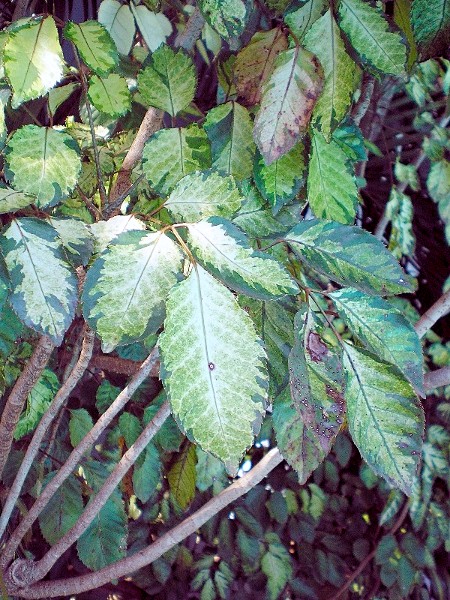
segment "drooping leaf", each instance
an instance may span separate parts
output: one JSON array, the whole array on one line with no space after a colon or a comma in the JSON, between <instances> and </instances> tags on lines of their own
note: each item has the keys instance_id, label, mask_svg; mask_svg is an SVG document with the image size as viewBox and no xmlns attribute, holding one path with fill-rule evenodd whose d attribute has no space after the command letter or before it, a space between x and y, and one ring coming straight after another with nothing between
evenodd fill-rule
<instances>
[{"instance_id":1,"label":"drooping leaf","mask_svg":"<svg viewBox=\"0 0 450 600\"><path fill-rule=\"evenodd\" d=\"M177 245L163 233L155 232L128 231L115 238L109 246L88 271L82 296L84 316L102 340L102 347L105 352L110 352L118 345L124 345L144 338L160 326L164 318L164 302L171 287L176 283L181 271L182 255Z\"/></svg>"},{"instance_id":2,"label":"drooping leaf","mask_svg":"<svg viewBox=\"0 0 450 600\"><path fill-rule=\"evenodd\" d=\"M269 31L255 33L246 47L241 50L237 56L234 68L234 73L236 80L236 87L238 94L243 100L244 104L253 106L261 101L262 86L265 80L270 76L277 56L281 52L287 49L287 40L285 35L280 28L276 28Z\"/></svg>"},{"instance_id":3,"label":"drooping leaf","mask_svg":"<svg viewBox=\"0 0 450 600\"><path fill-rule=\"evenodd\" d=\"M55 545L71 528L76 522L83 512L84 506L81 487L81 482L72 474L60 485L55 493L43 510L39 516L39 524L42 534L47 542L51 545ZM44 483L44 488L56 474L56 471L47 474Z\"/></svg>"},{"instance_id":4,"label":"drooping leaf","mask_svg":"<svg viewBox=\"0 0 450 600\"><path fill-rule=\"evenodd\" d=\"M13 95L11 104L14 109L27 101L45 95L54 85L60 81L63 75L64 61L58 37L58 33L53 18L49 16L44 19L29 21L26 25L10 32L3 50L3 60L5 72L13 90Z\"/></svg>"},{"instance_id":5,"label":"drooping leaf","mask_svg":"<svg viewBox=\"0 0 450 600\"><path fill-rule=\"evenodd\" d=\"M386 205L386 217L391 223L391 230L388 247L391 253L399 260L404 256L412 256L414 251L415 239L412 223L413 217L413 207L411 199L406 194L399 192L397 188L393 187L390 194L389 200Z\"/></svg>"},{"instance_id":6,"label":"drooping leaf","mask_svg":"<svg viewBox=\"0 0 450 600\"><path fill-rule=\"evenodd\" d=\"M255 120L254 137L257 145L267 165L278 159L292 148L306 130L308 126L313 108L322 88L322 68L314 55L306 50L297 47L280 53L276 59L273 72L263 85L261 106Z\"/></svg>"},{"instance_id":7,"label":"drooping leaf","mask_svg":"<svg viewBox=\"0 0 450 600\"><path fill-rule=\"evenodd\" d=\"M445 232L447 240L450 240L450 161L443 159L432 164L427 180L427 188L430 195L438 205L439 214L445 225Z\"/></svg>"},{"instance_id":8,"label":"drooping leaf","mask_svg":"<svg viewBox=\"0 0 450 600\"><path fill-rule=\"evenodd\" d=\"M249 14L248 6L245 0L199 0L199 6L202 13L205 18L214 30L222 37L226 39L239 37L246 25Z\"/></svg>"},{"instance_id":9,"label":"drooping leaf","mask_svg":"<svg viewBox=\"0 0 450 600\"><path fill-rule=\"evenodd\" d=\"M154 444L150 443L146 448L143 456L140 456L134 467L133 476L133 489L135 494L140 501L144 503L148 501L155 492L161 473L161 460L158 450Z\"/></svg>"},{"instance_id":10,"label":"drooping leaf","mask_svg":"<svg viewBox=\"0 0 450 600\"><path fill-rule=\"evenodd\" d=\"M14 439L18 440L35 429L41 418L49 406L59 388L59 382L57 377L54 372L49 369L44 369L39 379L27 397L26 407L24 411L21 415L14 431Z\"/></svg>"},{"instance_id":11,"label":"drooping leaf","mask_svg":"<svg viewBox=\"0 0 450 600\"><path fill-rule=\"evenodd\" d=\"M253 250L242 232L230 222L217 216L209 219L188 225L188 245L196 259L201 265L224 283L236 291L253 297L269 300L289 294L298 294L298 287L280 263L267 254Z\"/></svg>"},{"instance_id":12,"label":"drooping leaf","mask_svg":"<svg viewBox=\"0 0 450 600\"><path fill-rule=\"evenodd\" d=\"M277 214L282 207L293 200L302 186L304 181L303 177L305 168L303 152L304 152L304 147L302 143L297 143L291 150L269 165L266 165L264 159L258 152L255 160L254 171L255 182L263 197L271 204L274 214Z\"/></svg>"},{"instance_id":13,"label":"drooping leaf","mask_svg":"<svg viewBox=\"0 0 450 600\"><path fill-rule=\"evenodd\" d=\"M100 5L98 13L98 20L105 28L111 36L114 41L118 51L121 55L126 55L130 52L135 34L136 30L135 22L129 6L122 4L116 0L103 0Z\"/></svg>"},{"instance_id":14,"label":"drooping leaf","mask_svg":"<svg viewBox=\"0 0 450 600\"><path fill-rule=\"evenodd\" d=\"M48 107L50 114L54 117L56 112L61 105L70 97L75 90L79 88L79 83L70 83L66 85L51 89L48 93Z\"/></svg>"},{"instance_id":15,"label":"drooping leaf","mask_svg":"<svg viewBox=\"0 0 450 600\"><path fill-rule=\"evenodd\" d=\"M50 223L58 233L68 257L75 266L87 265L92 254L94 244L93 235L88 227L84 222L77 219L65 219L53 217L49 219Z\"/></svg>"},{"instance_id":16,"label":"drooping leaf","mask_svg":"<svg viewBox=\"0 0 450 600\"><path fill-rule=\"evenodd\" d=\"M11 304L21 320L28 326L41 333L46 334L58 345L61 341L74 316L77 299L77 280L74 272L65 260L64 251L56 230L45 221L32 218L21 218L13 221L2 236L1 244L7 267L11 277L12 291L10 298Z\"/></svg>"},{"instance_id":17,"label":"drooping leaf","mask_svg":"<svg viewBox=\"0 0 450 600\"><path fill-rule=\"evenodd\" d=\"M284 20L285 22L300 42L303 42L303 38L313 25L321 16L329 6L327 0L308 0L298 7L293 3L294 8L286 13Z\"/></svg>"},{"instance_id":18,"label":"drooping leaf","mask_svg":"<svg viewBox=\"0 0 450 600\"><path fill-rule=\"evenodd\" d=\"M166 42L167 38L172 34L172 25L168 18L162 13L156 13L149 10L146 6L142 5L135 6L132 2L130 6L139 29L150 51L153 52L162 44Z\"/></svg>"},{"instance_id":19,"label":"drooping leaf","mask_svg":"<svg viewBox=\"0 0 450 600\"><path fill-rule=\"evenodd\" d=\"M34 203L36 199L32 195L21 192L17 192L10 188L0 188L0 214L18 211Z\"/></svg>"},{"instance_id":20,"label":"drooping leaf","mask_svg":"<svg viewBox=\"0 0 450 600\"><path fill-rule=\"evenodd\" d=\"M337 25L330 8L326 13L313 24L305 37L305 47L317 56L323 68L325 80L323 89L313 111L312 122L315 127L321 131L328 142L332 132L345 116L349 107L359 76L359 69L347 53Z\"/></svg>"},{"instance_id":21,"label":"drooping leaf","mask_svg":"<svg viewBox=\"0 0 450 600\"><path fill-rule=\"evenodd\" d=\"M182 509L186 509L195 497L196 483L196 465L197 459L196 452L196 448L194 444L187 443L184 449L179 453L167 474L168 483L172 495Z\"/></svg>"},{"instance_id":22,"label":"drooping leaf","mask_svg":"<svg viewBox=\"0 0 450 600\"><path fill-rule=\"evenodd\" d=\"M0 87L0 149L4 148L4 144L7 136L7 129L5 117L5 110L7 106L11 93L9 87ZM0 62L0 74L1 72L1 60ZM1 43L0 45L0 53L1 51Z\"/></svg>"},{"instance_id":23,"label":"drooping leaf","mask_svg":"<svg viewBox=\"0 0 450 600\"><path fill-rule=\"evenodd\" d=\"M302 221L291 230L284 238L290 243L300 259L316 270L341 284L356 288L367 293L376 295L399 294L414 289L399 265L379 240L367 232L357 227L344 225L330 221L313 220Z\"/></svg>"},{"instance_id":24,"label":"drooping leaf","mask_svg":"<svg viewBox=\"0 0 450 600\"><path fill-rule=\"evenodd\" d=\"M99 22L91 20L80 23L68 22L64 29L64 34L65 38L74 43L84 63L96 74L100 76L105 76L116 67L118 60L117 50L113 40L107 30Z\"/></svg>"},{"instance_id":25,"label":"drooping leaf","mask_svg":"<svg viewBox=\"0 0 450 600\"><path fill-rule=\"evenodd\" d=\"M221 216L227 218L231 217L240 207L242 200L241 196L232 176L222 176L212 170L211 172L197 172L187 175L178 182L168 199L165 206L176 219L182 222L194 222L212 216Z\"/></svg>"},{"instance_id":26,"label":"drooping leaf","mask_svg":"<svg viewBox=\"0 0 450 600\"><path fill-rule=\"evenodd\" d=\"M71 193L76 184L80 169L79 151L72 137L65 133L48 128L40 127L33 125L26 125L15 131L8 143L6 149L6 165L5 174L8 180L15 189L35 196L37 205L42 207L53 206Z\"/></svg>"},{"instance_id":27,"label":"drooping leaf","mask_svg":"<svg viewBox=\"0 0 450 600\"><path fill-rule=\"evenodd\" d=\"M424 427L424 414L420 403L409 385L395 368L378 361L373 356L346 343L344 355L344 365L347 376L346 398L347 406L347 415L350 433L362 456L373 470L407 495L411 494L412 485L419 465Z\"/></svg>"},{"instance_id":28,"label":"drooping leaf","mask_svg":"<svg viewBox=\"0 0 450 600\"><path fill-rule=\"evenodd\" d=\"M423 57L438 56L440 52L444 52L448 47L448 42L450 34L450 6L448 0L432 0L428 2L421 0L413 0L411 10L411 20L415 39Z\"/></svg>"},{"instance_id":29,"label":"drooping leaf","mask_svg":"<svg viewBox=\"0 0 450 600\"><path fill-rule=\"evenodd\" d=\"M362 62L383 73L400 76L404 73L406 58L406 48L398 32L391 32L387 22L379 10L362 0L341 0L339 7L340 25L358 54Z\"/></svg>"},{"instance_id":30,"label":"drooping leaf","mask_svg":"<svg viewBox=\"0 0 450 600\"><path fill-rule=\"evenodd\" d=\"M290 555L277 534L272 532L266 533L265 538L268 545L267 550L261 560L261 570L266 575L268 580L267 587L267 596L269 600L277 600L280 596L284 588L293 575L293 569Z\"/></svg>"},{"instance_id":31,"label":"drooping leaf","mask_svg":"<svg viewBox=\"0 0 450 600\"><path fill-rule=\"evenodd\" d=\"M196 73L192 59L181 50L176 51L166 45L162 45L152 54L148 65L140 73L138 77L138 89L143 99L149 106L153 106L167 112L174 117L188 106L193 100L196 88Z\"/></svg>"},{"instance_id":32,"label":"drooping leaf","mask_svg":"<svg viewBox=\"0 0 450 600\"><path fill-rule=\"evenodd\" d=\"M155 133L147 142L144 148L142 165L143 171L150 184L157 193L165 195L171 192L177 182L186 175L197 170L206 170L211 167L211 154L209 142L204 130L194 124L186 128L163 129Z\"/></svg>"},{"instance_id":33,"label":"drooping leaf","mask_svg":"<svg viewBox=\"0 0 450 600\"><path fill-rule=\"evenodd\" d=\"M146 224L132 215L118 215L106 221L101 221L91 224L89 227L95 238L94 245L94 250L97 255L104 251L114 238L115 238L125 231L138 230L146 230Z\"/></svg>"},{"instance_id":34,"label":"drooping leaf","mask_svg":"<svg viewBox=\"0 0 450 600\"><path fill-rule=\"evenodd\" d=\"M407 66L409 72L417 59L417 46L414 37L411 18L411 4L410 0L394 0L394 15L393 15L395 24L401 29L405 36L409 47Z\"/></svg>"},{"instance_id":35,"label":"drooping leaf","mask_svg":"<svg viewBox=\"0 0 450 600\"><path fill-rule=\"evenodd\" d=\"M111 73L105 77L100 77L93 75L90 79L88 93L89 99L98 111L113 118L117 118L127 113L131 108L131 97L126 80L116 73Z\"/></svg>"},{"instance_id":36,"label":"drooping leaf","mask_svg":"<svg viewBox=\"0 0 450 600\"><path fill-rule=\"evenodd\" d=\"M251 177L255 147L252 136L253 124L248 112L245 108L236 102L232 101L215 107L208 112L204 127L210 140L214 168L226 175L232 175L239 180Z\"/></svg>"},{"instance_id":37,"label":"drooping leaf","mask_svg":"<svg viewBox=\"0 0 450 600\"><path fill-rule=\"evenodd\" d=\"M72 409L70 412L70 420L69 425L70 441L74 449L89 432L93 426L93 422L92 418L87 410L83 408L79 409Z\"/></svg>"},{"instance_id":38,"label":"drooping leaf","mask_svg":"<svg viewBox=\"0 0 450 600\"><path fill-rule=\"evenodd\" d=\"M264 411L267 382L264 351L261 346L250 318L238 305L232 293L205 271L197 265L186 280L174 287L169 297L164 333L160 337L160 347L162 355L162 379L170 400L173 412L184 428L205 451L211 452L223 461L230 474L236 473L243 453L252 443L254 434L259 428Z\"/></svg>"},{"instance_id":39,"label":"drooping leaf","mask_svg":"<svg viewBox=\"0 0 450 600\"><path fill-rule=\"evenodd\" d=\"M312 210L316 217L335 221L351 225L355 219L358 202L358 192L354 178L349 168L349 162L346 156L334 139L327 143L323 135L315 129L311 141L312 153L309 165L308 182L308 199Z\"/></svg>"}]
</instances>

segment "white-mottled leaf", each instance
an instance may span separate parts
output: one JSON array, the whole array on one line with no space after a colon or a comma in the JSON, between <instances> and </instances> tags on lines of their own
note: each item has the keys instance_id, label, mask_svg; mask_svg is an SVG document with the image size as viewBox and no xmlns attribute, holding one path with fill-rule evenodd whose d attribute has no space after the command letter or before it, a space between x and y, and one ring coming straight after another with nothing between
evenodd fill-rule
<instances>
[{"instance_id":1,"label":"white-mottled leaf","mask_svg":"<svg viewBox=\"0 0 450 600\"><path fill-rule=\"evenodd\" d=\"M265 362L265 354L250 317L241 309L230 291L197 265L186 280L174 287L169 297L164 333L160 337L160 347L162 355L162 378L174 414L183 427L204 450L212 453L222 460L230 474L236 473L244 451L253 443L253 438L260 426L265 407L268 380Z\"/></svg>"},{"instance_id":2,"label":"white-mottled leaf","mask_svg":"<svg viewBox=\"0 0 450 600\"><path fill-rule=\"evenodd\" d=\"M83 311L86 319L102 339L102 347L105 352L110 352L118 345L123 345L142 339L159 327L164 319L164 304L169 291L178 280L182 265L182 254L177 245L164 234L136 231L128 231L117 237L94 263L87 274L83 292Z\"/></svg>"},{"instance_id":3,"label":"white-mottled leaf","mask_svg":"<svg viewBox=\"0 0 450 600\"><path fill-rule=\"evenodd\" d=\"M26 125L15 131L6 147L6 157L5 174L8 180L15 189L35 196L37 205L42 207L53 206L63 199L70 195L76 184L81 167L78 147L72 137L65 133L49 128L39 127L35 125Z\"/></svg>"},{"instance_id":4,"label":"white-mottled leaf","mask_svg":"<svg viewBox=\"0 0 450 600\"><path fill-rule=\"evenodd\" d=\"M33 20L9 33L8 39L3 50L3 60L5 72L13 90L12 108L16 108L24 102L40 97L47 93L63 77L64 61L58 37L58 33L53 18L49 16L44 19Z\"/></svg>"},{"instance_id":5,"label":"white-mottled leaf","mask_svg":"<svg viewBox=\"0 0 450 600\"><path fill-rule=\"evenodd\" d=\"M105 77L99 77L95 74L90 78L88 92L89 99L98 111L113 118L118 118L128 112L131 108L131 95L126 80L116 73L111 73Z\"/></svg>"},{"instance_id":6,"label":"white-mottled leaf","mask_svg":"<svg viewBox=\"0 0 450 600\"><path fill-rule=\"evenodd\" d=\"M253 250L250 246L247 239L240 230L227 220L216 217L212 217L208 220L188 225L188 234L187 243L194 256L202 266L227 285L236 291L256 298L269 300L289 294L298 294L298 287L289 274L280 263L267 254Z\"/></svg>"},{"instance_id":7,"label":"white-mottled leaf","mask_svg":"<svg viewBox=\"0 0 450 600\"><path fill-rule=\"evenodd\" d=\"M73 319L77 300L77 280L74 272L66 261L62 244L55 229L45 221L31 218L14 219L3 234L1 244L7 267L11 277L12 289L10 300L12 306L19 317L26 325L39 332L48 335L55 344L60 344L66 331Z\"/></svg>"},{"instance_id":8,"label":"white-mottled leaf","mask_svg":"<svg viewBox=\"0 0 450 600\"><path fill-rule=\"evenodd\" d=\"M401 192L394 186L391 190L390 196L385 208L386 218L391 222L391 229L388 247L394 256L399 260L404 256L412 256L414 251L415 241L415 237L413 229L413 205L409 196Z\"/></svg>"},{"instance_id":9,"label":"white-mottled leaf","mask_svg":"<svg viewBox=\"0 0 450 600\"><path fill-rule=\"evenodd\" d=\"M64 34L65 38L74 43L84 63L98 75L103 76L107 74L115 68L118 62L118 56L116 47L112 38L106 29L99 22L91 20L80 23L68 22L64 29Z\"/></svg>"},{"instance_id":10,"label":"white-mottled leaf","mask_svg":"<svg viewBox=\"0 0 450 600\"><path fill-rule=\"evenodd\" d=\"M116 0L103 0L100 5L98 13L98 20L110 34L116 45L118 52L123 55L127 55L131 49L136 30L135 22L129 6L121 3Z\"/></svg>"},{"instance_id":11,"label":"white-mottled leaf","mask_svg":"<svg viewBox=\"0 0 450 600\"><path fill-rule=\"evenodd\" d=\"M94 237L88 226L83 221L76 219L69 219L52 217L48 220L58 233L70 261L77 267L82 265L86 267L93 252L94 242Z\"/></svg>"},{"instance_id":12,"label":"white-mottled leaf","mask_svg":"<svg viewBox=\"0 0 450 600\"><path fill-rule=\"evenodd\" d=\"M146 224L132 215L118 215L106 221L101 221L88 225L95 238L94 245L94 251L97 255L104 251L112 240L123 232L133 230L146 230Z\"/></svg>"},{"instance_id":13,"label":"white-mottled leaf","mask_svg":"<svg viewBox=\"0 0 450 600\"><path fill-rule=\"evenodd\" d=\"M240 207L242 200L240 193L232 177L222 176L215 172L202 172L191 173L180 180L170 195L165 206L178 221L185 222L196 221L213 216L221 216L229 219Z\"/></svg>"},{"instance_id":14,"label":"white-mottled leaf","mask_svg":"<svg viewBox=\"0 0 450 600\"><path fill-rule=\"evenodd\" d=\"M35 203L36 199L34 196L22 192L18 192L10 188L0 188L0 214L3 214L20 210L30 205L31 204Z\"/></svg>"},{"instance_id":15,"label":"white-mottled leaf","mask_svg":"<svg viewBox=\"0 0 450 600\"><path fill-rule=\"evenodd\" d=\"M238 37L244 31L249 14L248 4L243 0L199 0L199 6L201 11L205 18L214 30L218 32L220 36L226 39Z\"/></svg>"},{"instance_id":16,"label":"white-mottled leaf","mask_svg":"<svg viewBox=\"0 0 450 600\"><path fill-rule=\"evenodd\" d=\"M162 13L156 13L149 10L146 6L142 5L135 6L132 2L130 6L136 20L137 25L150 51L153 52L162 44L166 42L167 38L172 34L172 25L168 18Z\"/></svg>"},{"instance_id":17,"label":"white-mottled leaf","mask_svg":"<svg viewBox=\"0 0 450 600\"><path fill-rule=\"evenodd\" d=\"M320 18L323 13L329 6L327 0L307 0L299 6L292 2L293 10L288 10L284 18L285 22L300 42L303 42L303 39L315 22Z\"/></svg>"}]
</instances>

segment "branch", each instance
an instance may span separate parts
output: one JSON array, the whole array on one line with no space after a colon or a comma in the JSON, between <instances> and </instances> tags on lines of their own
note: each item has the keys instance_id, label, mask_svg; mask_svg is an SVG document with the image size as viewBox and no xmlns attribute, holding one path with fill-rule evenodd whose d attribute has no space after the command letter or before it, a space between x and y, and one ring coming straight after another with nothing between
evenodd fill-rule
<instances>
[{"instance_id":1,"label":"branch","mask_svg":"<svg viewBox=\"0 0 450 600\"><path fill-rule=\"evenodd\" d=\"M134 375L139 369L142 363L140 361L136 361L129 359L124 359L120 357L100 354L93 356L88 367L105 371L130 376ZM159 362L155 362L154 366L150 374L151 377L159 377Z\"/></svg>"},{"instance_id":2,"label":"branch","mask_svg":"<svg viewBox=\"0 0 450 600\"><path fill-rule=\"evenodd\" d=\"M4 549L0 561L0 568L5 569L14 556L15 552L24 536L54 494L76 467L82 457L94 444L100 435L129 400L139 386L149 375L158 359L158 352L156 348L143 363L138 371L105 412L101 416L93 427L73 450L64 464L55 476L46 486L14 532Z\"/></svg>"},{"instance_id":3,"label":"branch","mask_svg":"<svg viewBox=\"0 0 450 600\"><path fill-rule=\"evenodd\" d=\"M16 382L6 402L2 415L0 423L0 476L1 476L9 454L12 444L14 432L28 395L37 382L49 359L55 346L48 336L44 335L40 337L33 353L20 376Z\"/></svg>"},{"instance_id":4,"label":"branch","mask_svg":"<svg viewBox=\"0 0 450 600\"><path fill-rule=\"evenodd\" d=\"M197 40L200 37L202 29L205 23L205 21L198 7L196 7L190 16L183 31L178 34L174 43L175 47L183 48L184 50L188 52L192 51Z\"/></svg>"},{"instance_id":5,"label":"branch","mask_svg":"<svg viewBox=\"0 0 450 600\"><path fill-rule=\"evenodd\" d=\"M420 339L425 335L428 330L432 328L435 323L442 317L450 312L450 290L449 290L441 296L420 318L414 327Z\"/></svg>"},{"instance_id":6,"label":"branch","mask_svg":"<svg viewBox=\"0 0 450 600\"><path fill-rule=\"evenodd\" d=\"M6 500L0 519L0 539L3 534L8 523L11 514L19 497L23 484L37 454L38 454L42 440L49 426L75 386L82 376L88 366L93 350L95 336L94 332L86 326L82 347L79 358L66 380L55 396L48 409L40 421L35 431Z\"/></svg>"},{"instance_id":7,"label":"branch","mask_svg":"<svg viewBox=\"0 0 450 600\"><path fill-rule=\"evenodd\" d=\"M28 5L30 2L30 0L17 0L16 6L14 10L14 12L12 16L12 21L15 21L25 16L28 9Z\"/></svg>"},{"instance_id":8,"label":"branch","mask_svg":"<svg viewBox=\"0 0 450 600\"><path fill-rule=\"evenodd\" d=\"M430 391L436 388L445 386L450 385L450 366L446 366L437 370L426 373L424 377L424 386L426 391Z\"/></svg>"},{"instance_id":9,"label":"branch","mask_svg":"<svg viewBox=\"0 0 450 600\"><path fill-rule=\"evenodd\" d=\"M14 595L25 598L33 599L46 598L79 594L85 591L97 588L114 579L130 574L154 561L201 527L213 516L234 501L245 494L255 486L275 468L283 459L278 449L274 448L252 469L246 474L210 500L202 507L145 549L104 568L96 572L74 578L42 582L28 588L14 591Z\"/></svg>"}]
</instances>

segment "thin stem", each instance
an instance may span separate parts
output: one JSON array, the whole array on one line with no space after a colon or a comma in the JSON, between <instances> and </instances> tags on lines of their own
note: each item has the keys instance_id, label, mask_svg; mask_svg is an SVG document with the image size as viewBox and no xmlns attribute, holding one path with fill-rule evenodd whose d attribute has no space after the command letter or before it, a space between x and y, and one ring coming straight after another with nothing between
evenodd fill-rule
<instances>
[{"instance_id":1,"label":"thin stem","mask_svg":"<svg viewBox=\"0 0 450 600\"><path fill-rule=\"evenodd\" d=\"M146 548L134 554L96 572L69 579L58 580L41 582L26 589L14 590L16 596L33 599L48 598L78 594L88 590L95 589L114 579L130 574L154 561L187 537L194 533L212 517L238 498L246 494L284 460L277 447L268 452L254 468L210 500L198 510Z\"/></svg>"},{"instance_id":2,"label":"thin stem","mask_svg":"<svg viewBox=\"0 0 450 600\"><path fill-rule=\"evenodd\" d=\"M428 372L424 376L424 386L426 391L431 391L436 388L445 386L450 385L450 366L446 366L437 370Z\"/></svg>"},{"instance_id":3,"label":"thin stem","mask_svg":"<svg viewBox=\"0 0 450 600\"><path fill-rule=\"evenodd\" d=\"M48 409L40 421L35 431L6 500L0 519L0 537L3 535L27 475L39 451L41 443L48 428L63 404L69 396L71 392L82 376L88 366L93 350L95 336L94 332L86 326L82 347L79 358L66 380L55 396Z\"/></svg>"},{"instance_id":4,"label":"thin stem","mask_svg":"<svg viewBox=\"0 0 450 600\"><path fill-rule=\"evenodd\" d=\"M116 210L120 207L124 200L131 194L145 176L142 173L123 193L112 202L109 203L103 214L106 220L110 216L112 216Z\"/></svg>"},{"instance_id":5,"label":"thin stem","mask_svg":"<svg viewBox=\"0 0 450 600\"><path fill-rule=\"evenodd\" d=\"M0 476L1 476L11 448L15 429L24 405L29 393L37 382L49 359L55 346L51 340L47 335L42 335L39 340L32 355L28 361L23 371L14 386L6 402L2 415L0 423Z\"/></svg>"},{"instance_id":6,"label":"thin stem","mask_svg":"<svg viewBox=\"0 0 450 600\"><path fill-rule=\"evenodd\" d=\"M440 318L450 312L450 290L448 290L423 314L415 325L415 331L421 339L426 333Z\"/></svg>"},{"instance_id":7,"label":"thin stem","mask_svg":"<svg viewBox=\"0 0 450 600\"><path fill-rule=\"evenodd\" d=\"M117 397L107 410L103 413L94 426L89 432L73 450L64 464L52 480L48 483L27 514L16 529L3 550L3 554L0 559L0 568L5 568L13 558L14 554L25 534L59 488L76 467L82 457L94 444L100 435L129 400L139 386L149 375L153 368L154 364L158 359L158 352L155 348L142 364L139 370L132 378L126 387L119 393Z\"/></svg>"},{"instance_id":8,"label":"thin stem","mask_svg":"<svg viewBox=\"0 0 450 600\"><path fill-rule=\"evenodd\" d=\"M205 22L199 8L197 6L190 16L183 31L178 34L174 42L175 47L183 48L184 50L188 52L192 51L196 42L199 38Z\"/></svg>"}]
</instances>

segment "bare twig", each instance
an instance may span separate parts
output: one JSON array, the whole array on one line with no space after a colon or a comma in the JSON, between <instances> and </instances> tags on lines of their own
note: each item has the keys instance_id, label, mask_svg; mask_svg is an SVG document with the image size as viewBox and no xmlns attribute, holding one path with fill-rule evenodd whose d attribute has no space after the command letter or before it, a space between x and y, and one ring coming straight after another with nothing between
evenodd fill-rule
<instances>
[{"instance_id":1,"label":"bare twig","mask_svg":"<svg viewBox=\"0 0 450 600\"><path fill-rule=\"evenodd\" d=\"M0 561L0 568L5 569L14 556L15 552L23 537L57 490L76 467L82 457L93 445L100 435L129 400L139 386L149 375L153 368L154 364L158 359L158 352L156 348L142 364L139 370L133 377L128 384L119 394L115 400L100 418L89 432L73 450L68 458L53 479L49 482L14 532L4 549Z\"/></svg>"},{"instance_id":2,"label":"bare twig","mask_svg":"<svg viewBox=\"0 0 450 600\"><path fill-rule=\"evenodd\" d=\"M437 370L426 373L424 377L424 385L426 391L430 391L436 388L445 386L450 385L450 366L446 366Z\"/></svg>"},{"instance_id":3,"label":"bare twig","mask_svg":"<svg viewBox=\"0 0 450 600\"><path fill-rule=\"evenodd\" d=\"M450 312L450 290L445 293L423 314L415 325L415 331L421 339L426 333L440 318Z\"/></svg>"},{"instance_id":4,"label":"bare twig","mask_svg":"<svg viewBox=\"0 0 450 600\"><path fill-rule=\"evenodd\" d=\"M131 376L135 374L139 369L142 361L136 361L115 356L105 355L95 355L91 360L89 367L110 372ZM150 375L152 377L159 377L159 361L156 361Z\"/></svg>"},{"instance_id":5,"label":"bare twig","mask_svg":"<svg viewBox=\"0 0 450 600\"><path fill-rule=\"evenodd\" d=\"M278 449L274 448L251 470L209 501L197 511L168 532L148 547L134 554L96 572L70 579L42 582L25 589L13 590L16 596L33 599L72 595L97 588L112 580L129 574L151 563L177 544L196 531L213 516L234 501L245 494L255 486L275 468L283 459Z\"/></svg>"},{"instance_id":6,"label":"bare twig","mask_svg":"<svg viewBox=\"0 0 450 600\"><path fill-rule=\"evenodd\" d=\"M30 392L38 380L48 361L55 346L51 340L46 334L40 337L33 353L20 376L16 382L9 396L3 411L0 423L0 476L1 476L11 448L14 432L25 402Z\"/></svg>"},{"instance_id":7,"label":"bare twig","mask_svg":"<svg viewBox=\"0 0 450 600\"><path fill-rule=\"evenodd\" d=\"M190 16L183 31L180 32L177 36L174 43L175 47L182 48L188 52L192 51L193 47L200 36L203 27L205 23L204 19L198 7L196 7Z\"/></svg>"},{"instance_id":8,"label":"bare twig","mask_svg":"<svg viewBox=\"0 0 450 600\"><path fill-rule=\"evenodd\" d=\"M35 431L6 500L0 519L0 537L3 535L9 519L18 498L24 482L36 456L39 451L42 440L49 426L75 386L82 376L87 367L92 354L95 336L94 332L86 326L82 347L79 358L66 380L55 396L48 409L40 421Z\"/></svg>"}]
</instances>

